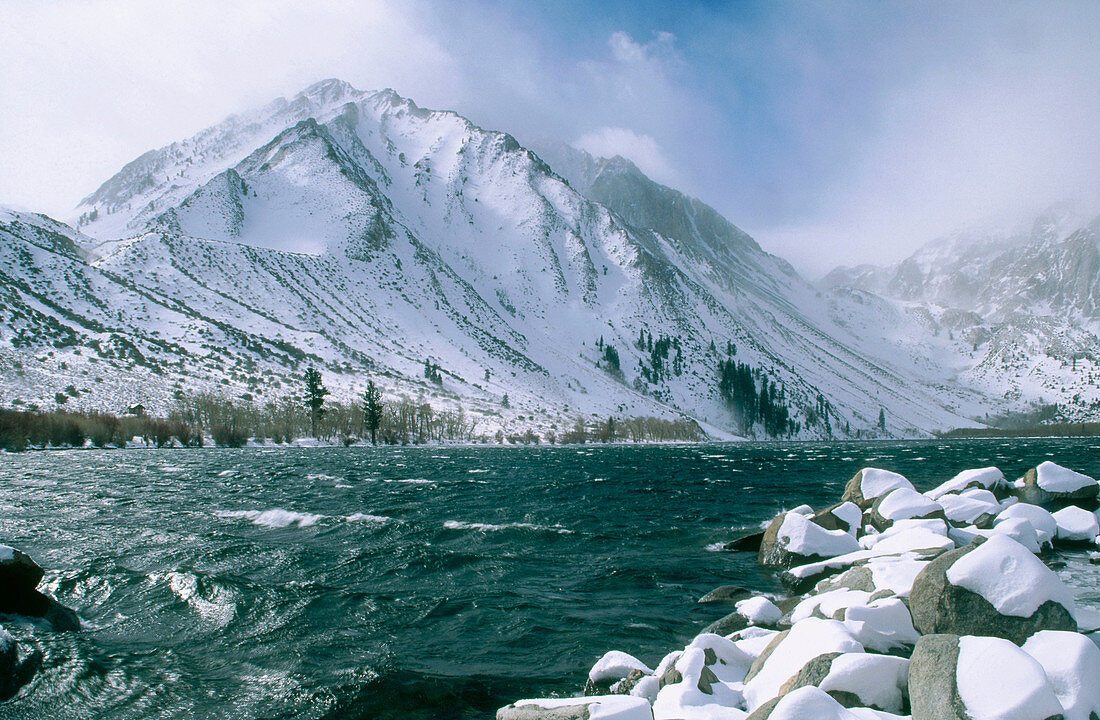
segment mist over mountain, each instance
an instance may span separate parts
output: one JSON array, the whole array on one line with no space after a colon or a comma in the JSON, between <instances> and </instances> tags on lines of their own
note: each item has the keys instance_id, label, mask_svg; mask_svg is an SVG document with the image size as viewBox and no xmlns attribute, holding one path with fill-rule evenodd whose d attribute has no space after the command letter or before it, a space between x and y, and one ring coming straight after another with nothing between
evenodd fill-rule
<instances>
[{"instance_id":1,"label":"mist over mountain","mask_svg":"<svg viewBox=\"0 0 1100 720\"><path fill-rule=\"evenodd\" d=\"M119 410L134 403L164 410L180 392L212 391L258 403L300 392L300 375L314 364L338 396L352 398L373 377L388 395L465 409L483 433L562 429L583 418L652 416L695 419L712 437L800 437L913 436L1057 403L1057 418L1094 417L1100 407L1094 376L1097 323L1097 223L1071 229L1048 221L1027 237L932 244L896 267L838 269L816 287L705 203L652 181L623 157L598 158L566 145L547 143L528 149L507 133L483 129L453 112L424 109L391 90L364 93L339 80L327 80L136 158L80 202L70 225L30 213L0 212L0 365L0 402L51 407L71 387L66 406Z\"/></svg>"}]
</instances>

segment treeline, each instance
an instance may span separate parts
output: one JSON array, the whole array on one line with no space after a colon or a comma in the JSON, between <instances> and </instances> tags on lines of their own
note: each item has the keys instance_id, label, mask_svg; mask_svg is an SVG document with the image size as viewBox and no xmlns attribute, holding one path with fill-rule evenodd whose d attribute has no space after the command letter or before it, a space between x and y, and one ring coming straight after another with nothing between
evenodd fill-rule
<instances>
[{"instance_id":1,"label":"treeline","mask_svg":"<svg viewBox=\"0 0 1100 720\"><path fill-rule=\"evenodd\" d=\"M1009 428L961 428L935 434L940 438L948 439L977 438L1065 437L1100 437L1100 422L1083 422L1079 423L1062 423L1021 426Z\"/></svg>"},{"instance_id":2,"label":"treeline","mask_svg":"<svg viewBox=\"0 0 1100 720\"><path fill-rule=\"evenodd\" d=\"M137 436L147 444L162 448L172 443L174 439L184 446L202 445L202 438L190 425L171 419L161 419L142 416L128 416L120 417L100 412L87 413L26 411L0 409L0 448L10 452L22 451L30 447L81 447L89 443L96 447L123 446Z\"/></svg>"},{"instance_id":3,"label":"treeline","mask_svg":"<svg viewBox=\"0 0 1100 720\"><path fill-rule=\"evenodd\" d=\"M210 437L220 446L240 447L249 441L283 443L299 438L310 437L349 444L371 437L365 404L326 400L315 418L297 398L285 398L260 406L249 402L228 399L212 393L182 397L169 417L191 425ZM387 399L381 409L375 434L376 442L388 444L420 444L433 442L473 440L477 421L466 415L462 408L439 411L426 402L417 402L407 399Z\"/></svg>"}]
</instances>

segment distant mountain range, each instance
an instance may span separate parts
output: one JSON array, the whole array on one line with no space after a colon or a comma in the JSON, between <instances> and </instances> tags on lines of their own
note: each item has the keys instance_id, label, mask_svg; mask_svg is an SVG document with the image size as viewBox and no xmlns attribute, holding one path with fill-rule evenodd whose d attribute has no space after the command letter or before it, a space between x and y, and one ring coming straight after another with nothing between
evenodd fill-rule
<instances>
[{"instance_id":1,"label":"distant mountain range","mask_svg":"<svg viewBox=\"0 0 1100 720\"><path fill-rule=\"evenodd\" d=\"M351 398L373 377L387 393L465 409L485 433L570 426L577 416L695 418L712 437L762 437L776 429L763 408L784 409L782 435L803 438L920 435L1058 403L1046 414L1062 419L1096 418L1100 411L1096 379L1098 311L1097 223L1068 228L1061 217L1042 220L1030 236L933 243L896 267L837 269L816 287L703 202L654 182L621 156L604 160L561 144L527 148L507 133L485 130L452 112L426 110L391 91L361 92L338 80L328 80L135 159L81 202L69 226L40 215L0 209L0 405L54 407L60 392L67 407L120 410L137 402L164 411L178 393L212 391L258 403L299 391L306 366L318 366L336 395Z\"/></svg>"}]
</instances>

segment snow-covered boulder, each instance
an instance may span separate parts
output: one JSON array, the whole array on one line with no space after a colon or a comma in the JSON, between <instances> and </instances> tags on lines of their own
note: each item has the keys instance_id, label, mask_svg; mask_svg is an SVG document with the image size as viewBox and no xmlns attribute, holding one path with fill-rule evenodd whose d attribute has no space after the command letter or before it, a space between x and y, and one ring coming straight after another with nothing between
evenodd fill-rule
<instances>
[{"instance_id":1,"label":"snow-covered boulder","mask_svg":"<svg viewBox=\"0 0 1100 720\"><path fill-rule=\"evenodd\" d=\"M901 599L894 597L885 597L871 600L866 604L854 604L843 610L840 619L853 637L863 645L866 650L885 653L901 648L913 647L920 637L914 626L911 614L907 606Z\"/></svg>"},{"instance_id":2,"label":"snow-covered boulder","mask_svg":"<svg viewBox=\"0 0 1100 720\"><path fill-rule=\"evenodd\" d=\"M992 521L1002 510L1000 503L995 500L991 501L985 498L965 495L948 494L937 499L944 511L948 521L955 525L976 525L980 527L988 527Z\"/></svg>"},{"instance_id":3,"label":"snow-covered boulder","mask_svg":"<svg viewBox=\"0 0 1100 720\"><path fill-rule=\"evenodd\" d=\"M1011 642L1003 638L930 634L921 638L912 654L908 679L908 686L913 718L944 720L1049 720L1062 716L1062 708L1052 686L1039 662Z\"/></svg>"},{"instance_id":4,"label":"snow-covered boulder","mask_svg":"<svg viewBox=\"0 0 1100 720\"><path fill-rule=\"evenodd\" d=\"M496 714L496 720L653 720L653 713L649 702L643 698L621 695L575 698L553 698L521 700L499 709Z\"/></svg>"},{"instance_id":5,"label":"snow-covered boulder","mask_svg":"<svg viewBox=\"0 0 1100 720\"><path fill-rule=\"evenodd\" d=\"M779 696L785 683L792 679L804 666L818 656L832 653L863 652L864 648L851 634L844 624L833 620L809 618L797 623L789 630L777 635L762 654L754 661L746 677L743 690L746 706L751 711L775 697Z\"/></svg>"},{"instance_id":6,"label":"snow-covered boulder","mask_svg":"<svg viewBox=\"0 0 1100 720\"><path fill-rule=\"evenodd\" d=\"M915 489L912 484L903 476L897 473L885 470L873 468L863 468L847 484L842 496L842 502L852 502L864 510L869 509L875 500L898 488Z\"/></svg>"},{"instance_id":7,"label":"snow-covered boulder","mask_svg":"<svg viewBox=\"0 0 1100 720\"><path fill-rule=\"evenodd\" d=\"M1085 636L1077 633L1042 631L1030 637L1021 649L1036 659L1043 668L1064 711L1065 720L1089 720L1100 715L1100 649Z\"/></svg>"},{"instance_id":8,"label":"snow-covered boulder","mask_svg":"<svg viewBox=\"0 0 1100 720\"><path fill-rule=\"evenodd\" d=\"M813 686L827 693L845 707L866 707L900 714L905 703L909 662L906 658L864 653L830 653L816 657L805 665L781 690L783 696L802 687Z\"/></svg>"},{"instance_id":9,"label":"snow-covered boulder","mask_svg":"<svg viewBox=\"0 0 1100 720\"><path fill-rule=\"evenodd\" d=\"M828 530L813 522L811 518L797 513L787 513L776 518L765 531L758 557L761 565L783 568L849 553L859 549L858 541L850 534L841 530Z\"/></svg>"},{"instance_id":10,"label":"snow-covered boulder","mask_svg":"<svg viewBox=\"0 0 1100 720\"><path fill-rule=\"evenodd\" d=\"M611 688L633 674L635 681L642 676L652 675L654 671L636 658L624 652L614 650L606 653L596 662L590 670L586 684L584 694L588 696L604 695L611 693ZM619 690L626 690L630 689L620 686Z\"/></svg>"},{"instance_id":11,"label":"snow-covered boulder","mask_svg":"<svg viewBox=\"0 0 1100 720\"><path fill-rule=\"evenodd\" d=\"M761 596L751 598L739 601L736 605L736 612L744 616L751 625L758 626L775 626L783 616L783 611L768 598Z\"/></svg>"},{"instance_id":12,"label":"snow-covered boulder","mask_svg":"<svg viewBox=\"0 0 1100 720\"><path fill-rule=\"evenodd\" d=\"M743 703L741 682L750 665L750 659L729 640L715 635L703 635L696 638L663 673L660 679L660 689L653 703L654 720L709 720L713 718L742 718L747 714L739 708Z\"/></svg>"},{"instance_id":13,"label":"snow-covered boulder","mask_svg":"<svg viewBox=\"0 0 1100 720\"><path fill-rule=\"evenodd\" d=\"M1056 535L1058 526L1055 518L1050 512L1036 505L1021 502L1010 506L1000 512L993 523L995 528L1006 520L1021 519L1028 521L1034 528L1038 535L1039 545L1050 545Z\"/></svg>"},{"instance_id":14,"label":"snow-covered boulder","mask_svg":"<svg viewBox=\"0 0 1100 720\"><path fill-rule=\"evenodd\" d=\"M955 548L955 544L948 536L948 525L941 519L905 519L896 521L893 526L878 534L867 534L859 540L861 547L873 550L879 555L895 554L918 551L942 551Z\"/></svg>"},{"instance_id":15,"label":"snow-covered boulder","mask_svg":"<svg viewBox=\"0 0 1100 720\"><path fill-rule=\"evenodd\" d=\"M1100 525L1095 514L1076 506L1070 505L1056 512L1052 516L1057 526L1055 538L1060 544L1085 544L1094 542L1100 534Z\"/></svg>"},{"instance_id":16,"label":"snow-covered boulder","mask_svg":"<svg viewBox=\"0 0 1100 720\"><path fill-rule=\"evenodd\" d=\"M839 575L822 580L814 587L814 593L819 594L839 588L866 591L873 594L908 597L915 578L931 560L922 558L914 553L904 553L899 555L891 555L871 558L853 566Z\"/></svg>"},{"instance_id":17,"label":"snow-covered boulder","mask_svg":"<svg viewBox=\"0 0 1100 720\"><path fill-rule=\"evenodd\" d=\"M881 711L864 708L855 708L847 709L829 694L817 687L806 686L766 703L748 716L747 720L908 720L908 718Z\"/></svg>"},{"instance_id":18,"label":"snow-covered boulder","mask_svg":"<svg viewBox=\"0 0 1100 720\"><path fill-rule=\"evenodd\" d=\"M1004 474L996 467L964 470L952 478L926 494L930 499L937 500L946 494L957 494L971 488L979 488L995 492L1007 486Z\"/></svg>"},{"instance_id":19,"label":"snow-covered boulder","mask_svg":"<svg viewBox=\"0 0 1100 720\"><path fill-rule=\"evenodd\" d=\"M1070 504L1081 504L1094 503L1100 491L1100 484L1091 477L1047 461L1030 470L1013 485L1013 493L1024 502L1047 507L1063 507Z\"/></svg>"},{"instance_id":20,"label":"snow-covered boulder","mask_svg":"<svg viewBox=\"0 0 1100 720\"><path fill-rule=\"evenodd\" d=\"M915 579L909 599L909 604L915 627L923 634L941 633L1003 637L1020 644L1039 630L1077 630L1072 593L1050 569L1029 550L1005 535L996 534L986 539L980 538L969 546L948 552L932 561Z\"/></svg>"},{"instance_id":21,"label":"snow-covered boulder","mask_svg":"<svg viewBox=\"0 0 1100 720\"><path fill-rule=\"evenodd\" d=\"M943 508L935 501L912 489L902 487L889 492L875 500L872 506L870 522L879 531L885 530L897 521L912 519L931 519L935 518L946 520Z\"/></svg>"},{"instance_id":22,"label":"snow-covered boulder","mask_svg":"<svg viewBox=\"0 0 1100 720\"><path fill-rule=\"evenodd\" d=\"M827 508L813 515L812 518L815 523L829 530L842 530L853 535L857 535L863 523L863 514L861 509L852 502L842 502Z\"/></svg>"}]
</instances>

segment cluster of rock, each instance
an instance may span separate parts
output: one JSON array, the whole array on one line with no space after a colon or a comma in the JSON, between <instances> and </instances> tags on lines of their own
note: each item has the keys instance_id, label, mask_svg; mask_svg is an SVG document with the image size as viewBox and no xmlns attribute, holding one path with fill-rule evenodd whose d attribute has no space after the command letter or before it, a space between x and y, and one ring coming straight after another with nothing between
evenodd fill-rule
<instances>
[{"instance_id":1,"label":"cluster of rock","mask_svg":"<svg viewBox=\"0 0 1100 720\"><path fill-rule=\"evenodd\" d=\"M1053 546L1095 544L1100 531L1096 512L1100 485L1092 478L1046 461L1012 484L995 468L965 471L930 492L920 493L898 473L868 467L849 481L839 504L816 512L807 505L779 515L758 537L737 541L737 549L757 548L760 563L776 568L794 596L779 601L727 586L708 594L702 601L731 603L735 610L709 627L682 650L671 652L653 670L627 653L611 651L592 667L584 697L522 700L497 711L498 720L881 720L910 717L914 720L1090 720L1100 716L1100 613L1076 607L1072 593L1042 559Z\"/></svg>"},{"instance_id":2,"label":"cluster of rock","mask_svg":"<svg viewBox=\"0 0 1100 720\"><path fill-rule=\"evenodd\" d=\"M0 614L25 618L39 618L44 625L55 631L80 630L81 622L75 612L59 603L53 598L38 591L37 587L44 576L44 570L22 551L5 545L0 545ZM32 678L42 661L41 652L37 650L21 653L16 640L4 627L0 625L0 701L10 699Z\"/></svg>"}]
</instances>

